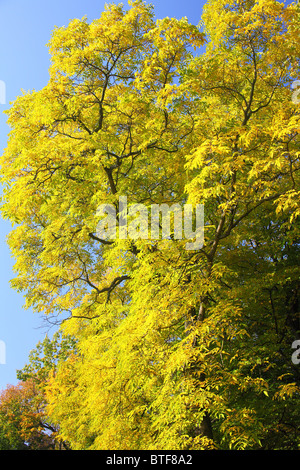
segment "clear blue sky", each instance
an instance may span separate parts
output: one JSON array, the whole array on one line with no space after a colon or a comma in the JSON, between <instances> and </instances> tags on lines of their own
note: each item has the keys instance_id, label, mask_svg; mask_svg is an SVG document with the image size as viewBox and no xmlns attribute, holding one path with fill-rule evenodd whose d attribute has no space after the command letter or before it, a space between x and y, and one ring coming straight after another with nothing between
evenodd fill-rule
<instances>
[{"instance_id":1,"label":"clear blue sky","mask_svg":"<svg viewBox=\"0 0 300 470\"><path fill-rule=\"evenodd\" d=\"M6 105L0 104L0 142L1 154L6 145L7 136L9 129L6 123L6 116L2 113L16 97L21 94L21 90L39 90L48 82L49 56L46 45L55 26L67 25L72 18L81 18L86 15L89 21L99 17L104 9L104 4L111 2L100 0L0 0L0 79L6 83ZM0 389L5 388L8 383L17 384L16 369L20 369L26 364L29 352L34 348L38 341L44 338L47 330L43 327L44 323L40 316L23 308L24 301L23 296L10 288L9 281L14 275L12 270L13 261L6 243L6 237L11 228L9 224L0 218L0 294L1 298L0 311L0 341L5 342L6 352L6 364L0 364ZM156 18L162 18L166 16L179 18L186 16L193 24L198 24L201 16L204 0L154 0ZM48 334L53 333L53 328ZM127 6L126 0L123 5Z\"/></svg>"}]
</instances>

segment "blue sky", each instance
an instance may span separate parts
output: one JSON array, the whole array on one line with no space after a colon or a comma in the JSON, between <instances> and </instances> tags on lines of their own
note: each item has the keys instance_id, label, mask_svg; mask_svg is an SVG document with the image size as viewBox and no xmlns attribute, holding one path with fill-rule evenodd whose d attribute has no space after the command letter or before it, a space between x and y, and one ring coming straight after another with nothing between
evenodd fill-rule
<instances>
[{"instance_id":1,"label":"blue sky","mask_svg":"<svg viewBox=\"0 0 300 470\"><path fill-rule=\"evenodd\" d=\"M53 0L49 1L31 0L0 0L0 79L6 83L6 104L0 104L0 152L5 148L9 129L6 123L6 117L3 112L16 97L21 94L21 90L38 90L45 86L48 80L48 71L50 63L50 58L46 45L55 26L67 25L72 18L81 18L86 15L89 21L99 18L106 2L102 0ZM0 296L1 300L0 309L0 346L5 344L5 364L0 364L0 389L5 388L8 383L17 384L16 370L21 368L26 364L29 352L47 333L44 322L40 316L23 308L24 300L23 296L10 288L9 281L14 275L12 270L13 262L6 241L6 237L11 228L9 223L0 218ZM191 23L198 24L201 16L204 1L194 0L154 0L156 18L162 18L167 16L179 18L186 16ZM53 328L48 334L54 333ZM125 7L128 3L124 1Z\"/></svg>"}]
</instances>

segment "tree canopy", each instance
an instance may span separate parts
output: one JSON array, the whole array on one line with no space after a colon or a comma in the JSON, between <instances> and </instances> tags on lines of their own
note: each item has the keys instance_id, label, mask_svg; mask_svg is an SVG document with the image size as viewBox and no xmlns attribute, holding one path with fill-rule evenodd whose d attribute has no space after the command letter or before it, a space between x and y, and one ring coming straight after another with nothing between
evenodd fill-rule
<instances>
[{"instance_id":1,"label":"tree canopy","mask_svg":"<svg viewBox=\"0 0 300 470\"><path fill-rule=\"evenodd\" d=\"M121 5L107 5L100 18L89 23L86 18L72 20L67 27L56 28L48 45L51 56L50 78L45 88L20 95L10 107L8 122L11 127L8 143L0 162L3 188L2 215L15 224L8 241L16 263L12 286L25 295L27 307L57 319L62 334L75 339L76 349L50 366L43 378L47 414L59 429L59 438L75 449L293 449L299 448L299 366L291 360L293 340L300 339L299 194L300 145L299 134L299 104L292 99L293 83L300 77L299 4L285 5L274 0L208 0L199 26L191 25L186 18L156 20L152 6L137 0L126 9ZM173 231L168 239L147 237L105 239L99 236L97 207L102 204L112 204L120 221L119 197L127 196L128 206L143 204L150 210L152 204L204 205L204 245L192 251L186 250L186 240L175 238Z\"/></svg>"}]
</instances>

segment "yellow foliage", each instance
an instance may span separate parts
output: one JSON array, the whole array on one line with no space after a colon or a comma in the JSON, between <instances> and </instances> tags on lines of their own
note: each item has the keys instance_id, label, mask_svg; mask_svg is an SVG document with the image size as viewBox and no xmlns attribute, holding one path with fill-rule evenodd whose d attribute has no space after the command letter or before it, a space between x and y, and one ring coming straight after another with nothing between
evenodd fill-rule
<instances>
[{"instance_id":1,"label":"yellow foliage","mask_svg":"<svg viewBox=\"0 0 300 470\"><path fill-rule=\"evenodd\" d=\"M292 102L290 84L299 74L299 7L294 4L286 6L273 0L209 0L203 14L204 32L184 19L166 18L156 21L152 7L139 0L131 2L127 11L120 5L108 5L100 18L88 24L86 18L72 20L67 27L55 28L48 47L52 58L49 83L41 90L17 97L9 112L10 138L1 160L1 176L4 187L1 213L16 225L8 240L15 261L14 287L26 294L26 306L62 320L61 330L77 339L78 354L61 363L47 385L48 414L60 426L60 437L75 449L195 449L229 448L236 449L258 448L269 438L275 400L293 403L298 393L292 377L278 386L278 376L291 372L284 360L295 322L292 300L299 290L299 134L299 108ZM119 217L119 196L127 196L129 205L142 202L150 212L150 204L205 204L204 246L191 252L185 249L186 240L177 240L171 231L168 239L101 239L97 231L99 204L113 204ZM296 422L297 414L293 407L290 423ZM207 42L204 54L195 52Z\"/></svg>"}]
</instances>

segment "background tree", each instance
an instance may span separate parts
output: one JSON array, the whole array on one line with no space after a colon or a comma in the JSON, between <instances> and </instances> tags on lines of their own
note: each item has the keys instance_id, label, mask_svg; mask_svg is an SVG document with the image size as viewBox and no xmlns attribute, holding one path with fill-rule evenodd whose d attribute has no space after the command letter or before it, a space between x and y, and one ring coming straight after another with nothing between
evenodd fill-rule
<instances>
[{"instance_id":1,"label":"background tree","mask_svg":"<svg viewBox=\"0 0 300 470\"><path fill-rule=\"evenodd\" d=\"M63 361L71 355L76 353L76 347L73 338L67 337L62 338L59 331L53 334L52 340L47 335L44 340L38 343L35 349L30 352L27 365L21 370L17 371L18 385L10 385L1 393L0 400L0 443L2 450L47 450L69 449L68 444L59 439L58 434L59 427L54 425L47 415L46 410L45 388L50 374L54 375L59 361Z\"/></svg>"},{"instance_id":2,"label":"background tree","mask_svg":"<svg viewBox=\"0 0 300 470\"><path fill-rule=\"evenodd\" d=\"M202 20L202 30L183 20L166 18L155 22L152 8L139 1L130 3L127 12L119 5L109 5L99 19L88 24L85 18L72 21L67 27L55 29L49 47L52 59L49 82L42 90L20 96L9 111L10 139L0 164L5 190L1 212L17 225L8 240L16 261L13 287L25 292L27 306L62 319L61 331L76 338L77 352L59 363L46 388L47 413L60 428L60 437L75 449L166 449L259 448L291 449L299 446L299 369L291 362L291 343L299 334L299 107L291 99L291 84L299 75L299 5L285 6L273 0L211 1L206 4ZM186 240L145 238L108 240L98 237L98 204L113 203L118 211L119 196L127 196L129 204L205 204L205 246L192 252L185 249ZM205 52L196 50L206 42Z\"/></svg>"},{"instance_id":3,"label":"background tree","mask_svg":"<svg viewBox=\"0 0 300 470\"><path fill-rule=\"evenodd\" d=\"M55 442L52 435L56 430L44 420L43 405L40 396L32 380L25 382L20 382L17 386L9 385L6 389L2 391L0 398L0 412L1 446L2 450L51 450L55 448Z\"/></svg>"}]
</instances>

